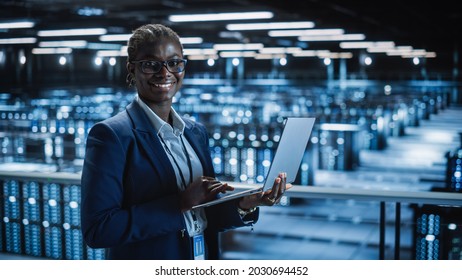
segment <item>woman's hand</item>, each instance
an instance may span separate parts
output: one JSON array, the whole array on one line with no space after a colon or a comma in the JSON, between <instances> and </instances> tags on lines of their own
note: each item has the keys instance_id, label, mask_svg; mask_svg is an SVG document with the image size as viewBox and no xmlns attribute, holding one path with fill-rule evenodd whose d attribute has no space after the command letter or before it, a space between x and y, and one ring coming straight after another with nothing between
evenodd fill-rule
<instances>
[{"instance_id":1,"label":"woman's hand","mask_svg":"<svg viewBox=\"0 0 462 280\"><path fill-rule=\"evenodd\" d=\"M191 183L185 190L180 193L180 207L183 212L189 210L194 206L215 199L218 193L223 193L234 190L234 188L226 183L221 182L212 177L202 176Z\"/></svg>"},{"instance_id":2,"label":"woman's hand","mask_svg":"<svg viewBox=\"0 0 462 280\"><path fill-rule=\"evenodd\" d=\"M275 179L272 189L267 191L247 196L241 199L238 204L240 209L247 210L259 206L271 206L278 203L286 190L291 189L292 185L286 183L287 175L285 172L281 172Z\"/></svg>"}]
</instances>

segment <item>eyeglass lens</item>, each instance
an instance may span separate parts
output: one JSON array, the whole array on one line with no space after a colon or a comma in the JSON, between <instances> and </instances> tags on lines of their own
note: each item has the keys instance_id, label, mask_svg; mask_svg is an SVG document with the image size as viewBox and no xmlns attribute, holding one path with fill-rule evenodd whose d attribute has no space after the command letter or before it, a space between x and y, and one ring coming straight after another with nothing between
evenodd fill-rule
<instances>
[{"instance_id":1,"label":"eyeglass lens","mask_svg":"<svg viewBox=\"0 0 462 280\"><path fill-rule=\"evenodd\" d=\"M185 60L176 59L174 60L170 60L161 62L159 61L142 61L141 64L141 68L144 73L151 74L158 73L164 65L165 65L168 71L172 73L178 73L184 71L185 65Z\"/></svg>"}]
</instances>

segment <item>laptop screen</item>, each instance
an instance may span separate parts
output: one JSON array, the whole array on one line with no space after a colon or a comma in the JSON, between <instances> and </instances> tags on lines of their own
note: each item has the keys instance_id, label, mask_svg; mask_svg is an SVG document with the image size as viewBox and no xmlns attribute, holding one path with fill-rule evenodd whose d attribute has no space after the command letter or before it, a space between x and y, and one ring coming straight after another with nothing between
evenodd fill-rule
<instances>
[{"instance_id":1,"label":"laptop screen","mask_svg":"<svg viewBox=\"0 0 462 280\"><path fill-rule=\"evenodd\" d=\"M283 131L269 170L264 183L264 191L272 188L274 180L280 172L287 172L287 183L292 183L294 182L302 160L315 122L315 118L294 117L290 117L286 119Z\"/></svg>"}]
</instances>

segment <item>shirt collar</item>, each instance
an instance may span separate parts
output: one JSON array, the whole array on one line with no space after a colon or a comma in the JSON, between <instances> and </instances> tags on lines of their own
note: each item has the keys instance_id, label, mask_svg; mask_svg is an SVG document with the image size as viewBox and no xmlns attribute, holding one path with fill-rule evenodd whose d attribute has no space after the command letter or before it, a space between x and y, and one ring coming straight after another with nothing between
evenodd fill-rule
<instances>
[{"instance_id":1,"label":"shirt collar","mask_svg":"<svg viewBox=\"0 0 462 280\"><path fill-rule=\"evenodd\" d=\"M174 109L172 106L170 114L171 118L172 116L172 121L173 127L168 123L163 120L151 109L149 107L138 95L135 96L135 100L140 106L146 114L149 120L154 127L156 132L159 134L169 131L177 136L184 134L185 124L182 119Z\"/></svg>"}]
</instances>

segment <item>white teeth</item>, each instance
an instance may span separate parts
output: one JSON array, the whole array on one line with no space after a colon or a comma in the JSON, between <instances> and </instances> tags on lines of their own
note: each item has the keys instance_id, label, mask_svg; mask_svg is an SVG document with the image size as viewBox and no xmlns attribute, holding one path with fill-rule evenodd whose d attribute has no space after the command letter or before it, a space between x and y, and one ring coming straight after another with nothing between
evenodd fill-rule
<instances>
[{"instance_id":1,"label":"white teeth","mask_svg":"<svg viewBox=\"0 0 462 280\"><path fill-rule=\"evenodd\" d=\"M155 87L166 88L170 87L173 85L170 83L166 84L154 84Z\"/></svg>"}]
</instances>

